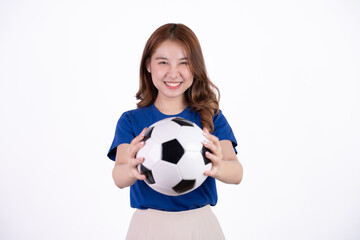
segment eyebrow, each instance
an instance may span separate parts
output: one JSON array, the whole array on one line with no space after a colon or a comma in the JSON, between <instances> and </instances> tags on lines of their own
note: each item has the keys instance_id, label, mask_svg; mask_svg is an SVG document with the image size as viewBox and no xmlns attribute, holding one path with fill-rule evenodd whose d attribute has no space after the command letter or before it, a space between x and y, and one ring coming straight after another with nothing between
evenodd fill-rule
<instances>
[{"instance_id":1,"label":"eyebrow","mask_svg":"<svg viewBox=\"0 0 360 240\"><path fill-rule=\"evenodd\" d=\"M168 60L168 58L162 57L156 57L155 60ZM179 60L188 60L188 58L186 57L182 57L184 58L180 58Z\"/></svg>"}]
</instances>

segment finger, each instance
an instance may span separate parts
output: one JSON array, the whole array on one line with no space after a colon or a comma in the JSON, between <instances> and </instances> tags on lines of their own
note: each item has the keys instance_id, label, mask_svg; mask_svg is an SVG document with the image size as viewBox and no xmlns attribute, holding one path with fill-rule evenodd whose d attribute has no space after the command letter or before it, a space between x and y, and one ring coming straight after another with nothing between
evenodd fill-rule
<instances>
[{"instance_id":1,"label":"finger","mask_svg":"<svg viewBox=\"0 0 360 240\"><path fill-rule=\"evenodd\" d=\"M205 127L204 126L203 131L204 135L210 134L209 130Z\"/></svg>"},{"instance_id":2,"label":"finger","mask_svg":"<svg viewBox=\"0 0 360 240\"><path fill-rule=\"evenodd\" d=\"M215 155L220 155L221 153L221 146L217 145L210 141L206 139L202 142L204 146L205 147L212 153Z\"/></svg>"},{"instance_id":3,"label":"finger","mask_svg":"<svg viewBox=\"0 0 360 240\"><path fill-rule=\"evenodd\" d=\"M140 136L143 138L144 137L146 132L148 128L146 126L139 135Z\"/></svg>"},{"instance_id":4,"label":"finger","mask_svg":"<svg viewBox=\"0 0 360 240\"><path fill-rule=\"evenodd\" d=\"M208 170L204 172L204 174L205 176L214 177L215 179L216 175L216 171L213 169L209 170Z\"/></svg>"},{"instance_id":5,"label":"finger","mask_svg":"<svg viewBox=\"0 0 360 240\"><path fill-rule=\"evenodd\" d=\"M141 133L132 140L129 147L128 151L130 155L130 157L135 157L137 152L143 147L144 143L144 141L141 141L144 139L147 128L144 128Z\"/></svg>"},{"instance_id":6,"label":"finger","mask_svg":"<svg viewBox=\"0 0 360 240\"><path fill-rule=\"evenodd\" d=\"M129 162L130 167L131 175L136 178L142 180L146 179L146 176L140 173L138 169L138 165L144 162L144 158L135 158L137 159L133 159L130 161Z\"/></svg>"},{"instance_id":7,"label":"finger","mask_svg":"<svg viewBox=\"0 0 360 240\"><path fill-rule=\"evenodd\" d=\"M137 164L135 170L136 168L137 175L136 173L137 179L141 180L145 180L146 178L146 176L144 174L140 173L139 168L138 170L138 165L144 162L145 159L143 158L137 158L136 161L137 159Z\"/></svg>"},{"instance_id":8,"label":"finger","mask_svg":"<svg viewBox=\"0 0 360 240\"><path fill-rule=\"evenodd\" d=\"M133 176L137 179L141 180L145 180L146 178L146 176L140 173L137 169L138 168L135 168L131 171L133 171Z\"/></svg>"},{"instance_id":9,"label":"finger","mask_svg":"<svg viewBox=\"0 0 360 240\"><path fill-rule=\"evenodd\" d=\"M212 152L213 152L213 151L215 147L213 143L207 139L204 139L202 142L203 145Z\"/></svg>"},{"instance_id":10,"label":"finger","mask_svg":"<svg viewBox=\"0 0 360 240\"><path fill-rule=\"evenodd\" d=\"M219 138L209 133L205 132L203 132L203 134L207 140L208 140L215 143L215 144L220 143Z\"/></svg>"},{"instance_id":11,"label":"finger","mask_svg":"<svg viewBox=\"0 0 360 240\"><path fill-rule=\"evenodd\" d=\"M213 154L208 151L206 151L205 154L206 157L211 161L213 165L216 165L218 163L219 159L216 155Z\"/></svg>"},{"instance_id":12,"label":"finger","mask_svg":"<svg viewBox=\"0 0 360 240\"><path fill-rule=\"evenodd\" d=\"M142 141L145 135L145 131L146 133L147 128L144 128L141 133L132 140L130 144L136 144L136 143L141 141L141 139Z\"/></svg>"},{"instance_id":13,"label":"finger","mask_svg":"<svg viewBox=\"0 0 360 240\"><path fill-rule=\"evenodd\" d=\"M212 177L213 176L213 172L209 171L205 171L204 174L205 176L209 176Z\"/></svg>"},{"instance_id":14,"label":"finger","mask_svg":"<svg viewBox=\"0 0 360 240\"><path fill-rule=\"evenodd\" d=\"M204 171L204 175L207 176L208 176L212 177L217 178L218 172L218 160L214 159L212 159L212 164L211 169ZM211 157L210 155L209 157Z\"/></svg>"},{"instance_id":15,"label":"finger","mask_svg":"<svg viewBox=\"0 0 360 240\"><path fill-rule=\"evenodd\" d=\"M134 158L130 159L129 164L131 168L137 168L138 165L144 162L144 158L142 157L138 158Z\"/></svg>"},{"instance_id":16,"label":"finger","mask_svg":"<svg viewBox=\"0 0 360 240\"><path fill-rule=\"evenodd\" d=\"M141 141L130 145L129 148L129 153L131 158L135 158L138 151L143 147L145 143L144 141Z\"/></svg>"},{"instance_id":17,"label":"finger","mask_svg":"<svg viewBox=\"0 0 360 240\"><path fill-rule=\"evenodd\" d=\"M206 139L207 140L214 143L217 146L221 145L220 144L219 138L214 135L210 134L208 130L206 129L208 128L204 128L203 133L203 134Z\"/></svg>"}]
</instances>

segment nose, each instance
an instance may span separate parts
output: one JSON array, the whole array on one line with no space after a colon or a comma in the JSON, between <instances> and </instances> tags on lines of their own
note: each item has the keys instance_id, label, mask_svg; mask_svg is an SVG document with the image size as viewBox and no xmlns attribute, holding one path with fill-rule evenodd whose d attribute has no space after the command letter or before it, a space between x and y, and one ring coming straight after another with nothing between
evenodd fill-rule
<instances>
[{"instance_id":1,"label":"nose","mask_svg":"<svg viewBox=\"0 0 360 240\"><path fill-rule=\"evenodd\" d=\"M179 72L178 66L176 64L174 65L170 65L169 69L168 70L167 76L170 78L175 78L179 77L180 73Z\"/></svg>"}]
</instances>

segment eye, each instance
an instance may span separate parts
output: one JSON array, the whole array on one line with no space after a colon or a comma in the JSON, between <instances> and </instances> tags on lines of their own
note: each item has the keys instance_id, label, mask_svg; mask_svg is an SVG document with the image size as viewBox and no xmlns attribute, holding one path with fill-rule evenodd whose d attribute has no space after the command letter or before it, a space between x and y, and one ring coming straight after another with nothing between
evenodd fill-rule
<instances>
[{"instance_id":1,"label":"eye","mask_svg":"<svg viewBox=\"0 0 360 240\"><path fill-rule=\"evenodd\" d=\"M157 64L164 65L162 64L167 64L167 62L163 61L162 61Z\"/></svg>"},{"instance_id":2,"label":"eye","mask_svg":"<svg viewBox=\"0 0 360 240\"><path fill-rule=\"evenodd\" d=\"M186 61L184 61L179 63L182 65L188 65L188 62Z\"/></svg>"}]
</instances>

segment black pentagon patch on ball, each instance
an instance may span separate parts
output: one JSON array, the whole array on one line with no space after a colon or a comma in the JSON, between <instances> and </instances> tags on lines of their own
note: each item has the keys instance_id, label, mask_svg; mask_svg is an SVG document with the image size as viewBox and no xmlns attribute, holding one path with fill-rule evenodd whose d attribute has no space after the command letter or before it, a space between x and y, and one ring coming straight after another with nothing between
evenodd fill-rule
<instances>
[{"instance_id":1,"label":"black pentagon patch on ball","mask_svg":"<svg viewBox=\"0 0 360 240\"><path fill-rule=\"evenodd\" d=\"M145 143L151 136L152 132L154 128L154 126L146 130L143 140Z\"/></svg>"},{"instance_id":2,"label":"black pentagon patch on ball","mask_svg":"<svg viewBox=\"0 0 360 240\"><path fill-rule=\"evenodd\" d=\"M184 150L180 143L175 139L173 139L162 144L162 160L175 164L177 164L179 160L180 160L184 153Z\"/></svg>"},{"instance_id":3,"label":"black pentagon patch on ball","mask_svg":"<svg viewBox=\"0 0 360 240\"><path fill-rule=\"evenodd\" d=\"M173 186L173 190L179 194L180 194L192 189L194 187L196 180L181 180L174 188Z\"/></svg>"},{"instance_id":4,"label":"black pentagon patch on ball","mask_svg":"<svg viewBox=\"0 0 360 240\"><path fill-rule=\"evenodd\" d=\"M211 161L206 157L205 152L207 152L208 150L208 152L212 153L209 149L203 146L202 150L201 151L201 152L204 162L205 165L209 163L211 163Z\"/></svg>"},{"instance_id":5,"label":"black pentagon patch on ball","mask_svg":"<svg viewBox=\"0 0 360 240\"><path fill-rule=\"evenodd\" d=\"M175 122L181 126L189 126L193 127L194 126L192 122L182 118L178 117L171 120Z\"/></svg>"},{"instance_id":6,"label":"black pentagon patch on ball","mask_svg":"<svg viewBox=\"0 0 360 240\"><path fill-rule=\"evenodd\" d=\"M146 177L145 181L149 184L154 184L155 182L152 172L152 171L147 168L141 164L140 165L140 172L146 176Z\"/></svg>"}]
</instances>

